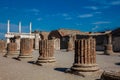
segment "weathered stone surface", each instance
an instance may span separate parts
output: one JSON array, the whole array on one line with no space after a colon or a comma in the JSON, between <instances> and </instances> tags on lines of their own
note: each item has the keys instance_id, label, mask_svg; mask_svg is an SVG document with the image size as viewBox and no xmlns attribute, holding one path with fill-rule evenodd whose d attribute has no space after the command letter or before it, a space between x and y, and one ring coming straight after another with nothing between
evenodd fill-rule
<instances>
[{"instance_id":1,"label":"weathered stone surface","mask_svg":"<svg viewBox=\"0 0 120 80\"><path fill-rule=\"evenodd\" d=\"M39 43L40 37L39 33L35 33L35 49L38 50L39 48Z\"/></svg>"},{"instance_id":2,"label":"weathered stone surface","mask_svg":"<svg viewBox=\"0 0 120 80\"><path fill-rule=\"evenodd\" d=\"M54 49L56 50L60 50L60 39L58 38L54 38L56 37L52 38L52 39L54 42Z\"/></svg>"},{"instance_id":3,"label":"weathered stone surface","mask_svg":"<svg viewBox=\"0 0 120 80\"><path fill-rule=\"evenodd\" d=\"M108 55L112 55L113 54L113 50L112 46L113 48L112 43L112 34L108 34L107 37L108 35L108 42L105 46L104 54Z\"/></svg>"},{"instance_id":4,"label":"weathered stone surface","mask_svg":"<svg viewBox=\"0 0 120 80\"><path fill-rule=\"evenodd\" d=\"M69 38L67 51L73 51L74 49L74 42L72 36L69 37Z\"/></svg>"},{"instance_id":5,"label":"weathered stone surface","mask_svg":"<svg viewBox=\"0 0 120 80\"><path fill-rule=\"evenodd\" d=\"M0 53L5 54L6 50L6 42L2 40L0 40Z\"/></svg>"},{"instance_id":6,"label":"weathered stone surface","mask_svg":"<svg viewBox=\"0 0 120 80\"><path fill-rule=\"evenodd\" d=\"M16 44L17 42L17 50L21 51L20 50L20 36L16 36L14 37L15 39Z\"/></svg>"},{"instance_id":7,"label":"weathered stone surface","mask_svg":"<svg viewBox=\"0 0 120 80\"><path fill-rule=\"evenodd\" d=\"M101 75L101 80L120 80L120 71L118 72L103 72L102 77Z\"/></svg>"},{"instance_id":8,"label":"weathered stone surface","mask_svg":"<svg viewBox=\"0 0 120 80\"><path fill-rule=\"evenodd\" d=\"M27 38L23 38L22 40L21 38L20 47L21 47L20 50L20 54L18 58L20 59L25 58L32 58L32 54L33 46L32 39Z\"/></svg>"},{"instance_id":9,"label":"weathered stone surface","mask_svg":"<svg viewBox=\"0 0 120 80\"><path fill-rule=\"evenodd\" d=\"M39 43L39 57L36 63L40 65L44 65L46 63L51 63L55 62L54 51L54 44L53 40L41 40Z\"/></svg>"},{"instance_id":10,"label":"weathered stone surface","mask_svg":"<svg viewBox=\"0 0 120 80\"><path fill-rule=\"evenodd\" d=\"M89 39L84 39L76 40L75 43L75 54L73 66L72 65L71 69L74 74L75 71L75 75L77 72L78 76L80 74L81 76L81 74L85 76L87 75L91 75L95 74L96 76L96 73L100 73L98 72L99 70L99 68L96 63L96 42L94 38L87 38Z\"/></svg>"},{"instance_id":11,"label":"weathered stone surface","mask_svg":"<svg viewBox=\"0 0 120 80\"><path fill-rule=\"evenodd\" d=\"M19 53L17 50L17 43L11 42L7 44L7 54L5 55L6 57L11 56L16 57L20 54Z\"/></svg>"}]
</instances>

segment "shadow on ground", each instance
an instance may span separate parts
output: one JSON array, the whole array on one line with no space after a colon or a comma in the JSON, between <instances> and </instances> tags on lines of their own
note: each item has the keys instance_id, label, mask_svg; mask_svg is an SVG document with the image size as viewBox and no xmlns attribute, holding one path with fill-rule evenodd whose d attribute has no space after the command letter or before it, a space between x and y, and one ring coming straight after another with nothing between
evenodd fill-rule
<instances>
[{"instance_id":1,"label":"shadow on ground","mask_svg":"<svg viewBox=\"0 0 120 80\"><path fill-rule=\"evenodd\" d=\"M32 64L36 64L36 61L28 61L28 63Z\"/></svg>"},{"instance_id":2,"label":"shadow on ground","mask_svg":"<svg viewBox=\"0 0 120 80\"><path fill-rule=\"evenodd\" d=\"M11 58L14 59L18 61L22 61L18 58L16 57Z\"/></svg>"},{"instance_id":3,"label":"shadow on ground","mask_svg":"<svg viewBox=\"0 0 120 80\"><path fill-rule=\"evenodd\" d=\"M120 62L116 63L115 64L120 66Z\"/></svg>"},{"instance_id":4,"label":"shadow on ground","mask_svg":"<svg viewBox=\"0 0 120 80\"><path fill-rule=\"evenodd\" d=\"M62 72L64 72L69 68L54 68L54 70Z\"/></svg>"}]
</instances>

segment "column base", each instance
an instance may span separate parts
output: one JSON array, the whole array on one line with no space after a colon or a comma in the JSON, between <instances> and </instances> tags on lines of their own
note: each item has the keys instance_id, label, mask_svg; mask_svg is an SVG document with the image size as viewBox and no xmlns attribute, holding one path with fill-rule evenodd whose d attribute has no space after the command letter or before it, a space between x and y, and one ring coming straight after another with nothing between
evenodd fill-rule
<instances>
[{"instance_id":1,"label":"column base","mask_svg":"<svg viewBox=\"0 0 120 80\"><path fill-rule=\"evenodd\" d=\"M69 48L65 51L69 52L67 51L73 51L75 49Z\"/></svg>"},{"instance_id":2,"label":"column base","mask_svg":"<svg viewBox=\"0 0 120 80\"><path fill-rule=\"evenodd\" d=\"M111 50L105 50L104 53L106 55L113 55L115 53Z\"/></svg>"},{"instance_id":3,"label":"column base","mask_svg":"<svg viewBox=\"0 0 120 80\"><path fill-rule=\"evenodd\" d=\"M29 55L27 54L25 55L19 55L18 58L20 60L30 60L34 57L30 54Z\"/></svg>"},{"instance_id":4,"label":"column base","mask_svg":"<svg viewBox=\"0 0 120 80\"><path fill-rule=\"evenodd\" d=\"M56 62L55 57L45 58L43 58L39 57L36 63L37 64L43 66L41 65L51 64L55 62Z\"/></svg>"},{"instance_id":5,"label":"column base","mask_svg":"<svg viewBox=\"0 0 120 80\"><path fill-rule=\"evenodd\" d=\"M8 52L5 50L1 51L0 50L0 54L4 55Z\"/></svg>"},{"instance_id":6,"label":"column base","mask_svg":"<svg viewBox=\"0 0 120 80\"><path fill-rule=\"evenodd\" d=\"M112 44L107 44L109 45L105 45L105 49L104 54L108 55L112 55L114 53L112 49Z\"/></svg>"},{"instance_id":7,"label":"column base","mask_svg":"<svg viewBox=\"0 0 120 80\"><path fill-rule=\"evenodd\" d=\"M19 51L11 51L7 52L4 56L5 57L18 57L19 55Z\"/></svg>"},{"instance_id":8,"label":"column base","mask_svg":"<svg viewBox=\"0 0 120 80\"><path fill-rule=\"evenodd\" d=\"M99 75L102 74L103 71L96 65L98 64L75 64L70 68L72 69L67 70L67 72L78 75L84 77L89 76L93 76L93 77L97 76L101 76Z\"/></svg>"}]
</instances>

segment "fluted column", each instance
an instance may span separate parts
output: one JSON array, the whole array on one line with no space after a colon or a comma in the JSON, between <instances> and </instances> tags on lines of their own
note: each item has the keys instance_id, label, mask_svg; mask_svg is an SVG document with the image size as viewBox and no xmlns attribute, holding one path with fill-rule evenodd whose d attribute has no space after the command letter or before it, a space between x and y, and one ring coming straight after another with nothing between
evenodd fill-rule
<instances>
[{"instance_id":1,"label":"fluted column","mask_svg":"<svg viewBox=\"0 0 120 80\"><path fill-rule=\"evenodd\" d=\"M22 40L21 38L20 45L20 54L18 58L20 59L27 58L32 58L32 52L33 48L32 39L27 38L23 38Z\"/></svg>"},{"instance_id":2,"label":"fluted column","mask_svg":"<svg viewBox=\"0 0 120 80\"><path fill-rule=\"evenodd\" d=\"M41 40L39 43L39 57L36 63L42 65L44 65L46 63L51 63L55 62L54 51L54 44L53 40Z\"/></svg>"},{"instance_id":3,"label":"fluted column","mask_svg":"<svg viewBox=\"0 0 120 80\"><path fill-rule=\"evenodd\" d=\"M75 54L73 66L72 65L71 69L73 72L77 72L79 75L79 73L85 75L87 72L88 74L86 75L89 75L99 70L99 69L96 63L96 40L93 38L87 38L89 39L84 39L76 40L75 43Z\"/></svg>"},{"instance_id":4,"label":"fluted column","mask_svg":"<svg viewBox=\"0 0 120 80\"><path fill-rule=\"evenodd\" d=\"M112 34L110 33L111 34L107 34L107 39L108 37L107 42L107 44L105 46L104 54L108 55L112 55L113 54L113 50L112 46L113 48L112 43Z\"/></svg>"}]
</instances>

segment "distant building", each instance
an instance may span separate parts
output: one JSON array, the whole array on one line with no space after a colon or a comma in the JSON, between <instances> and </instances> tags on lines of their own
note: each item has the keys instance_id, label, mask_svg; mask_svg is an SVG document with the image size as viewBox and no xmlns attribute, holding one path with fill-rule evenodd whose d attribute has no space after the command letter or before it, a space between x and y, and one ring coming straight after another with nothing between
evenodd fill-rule
<instances>
[{"instance_id":1,"label":"distant building","mask_svg":"<svg viewBox=\"0 0 120 80\"><path fill-rule=\"evenodd\" d=\"M78 30L72 30L64 29L61 29L57 30L51 31L48 38L51 39L53 38L60 39L60 44L59 42L60 46L60 49L67 49L68 45L69 38L74 38L73 39L73 45L75 40L76 40L76 34L83 34L83 32L81 32ZM58 45L57 43L56 45ZM71 37L70 36L71 34ZM58 41L59 41L59 40L58 39Z\"/></svg>"}]
</instances>

